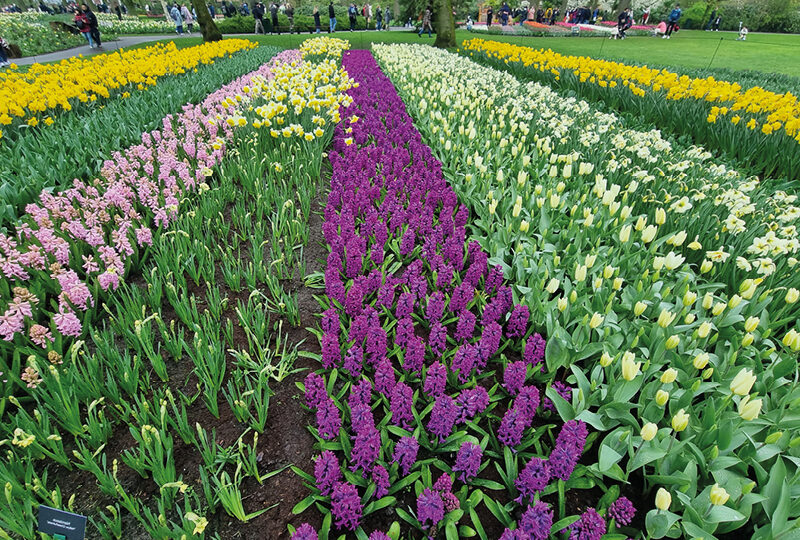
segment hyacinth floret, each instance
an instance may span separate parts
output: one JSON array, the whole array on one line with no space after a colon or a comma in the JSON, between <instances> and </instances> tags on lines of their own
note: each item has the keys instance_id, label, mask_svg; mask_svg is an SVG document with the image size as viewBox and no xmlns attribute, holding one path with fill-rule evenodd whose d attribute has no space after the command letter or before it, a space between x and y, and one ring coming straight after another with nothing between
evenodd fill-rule
<instances>
[{"instance_id":1,"label":"hyacinth floret","mask_svg":"<svg viewBox=\"0 0 800 540\"><path fill-rule=\"evenodd\" d=\"M570 540L600 540L606 532L606 524L604 519L599 515L595 509L591 508L579 516L581 518L569 527L570 535Z\"/></svg>"},{"instance_id":2,"label":"hyacinth floret","mask_svg":"<svg viewBox=\"0 0 800 540\"><path fill-rule=\"evenodd\" d=\"M527 377L527 364L523 361L515 361L507 364L507 365L504 371L504 388L512 395L517 395L524 385Z\"/></svg>"},{"instance_id":3,"label":"hyacinth floret","mask_svg":"<svg viewBox=\"0 0 800 540\"><path fill-rule=\"evenodd\" d=\"M510 316L506 326L506 335L510 338L514 338L523 336L526 333L528 321L530 314L528 307L520 304L515 306Z\"/></svg>"},{"instance_id":4,"label":"hyacinth floret","mask_svg":"<svg viewBox=\"0 0 800 540\"><path fill-rule=\"evenodd\" d=\"M372 481L376 484L376 489L374 495L377 500L388 494L388 490L390 486L390 481L388 471L381 465L374 465L372 472Z\"/></svg>"},{"instance_id":5,"label":"hyacinth floret","mask_svg":"<svg viewBox=\"0 0 800 540\"><path fill-rule=\"evenodd\" d=\"M447 368L440 362L436 362L429 366L426 372L423 390L426 394L435 398L441 396L446 391L447 375Z\"/></svg>"},{"instance_id":6,"label":"hyacinth floret","mask_svg":"<svg viewBox=\"0 0 800 540\"><path fill-rule=\"evenodd\" d=\"M320 437L326 440L334 439L339 433L341 426L341 419L339 415L339 410L333 400L326 396L326 398L320 402L316 415L317 424Z\"/></svg>"},{"instance_id":7,"label":"hyacinth floret","mask_svg":"<svg viewBox=\"0 0 800 540\"><path fill-rule=\"evenodd\" d=\"M479 445L466 441L460 447L456 457L456 461L453 467L453 472L460 472L459 480L466 483L477 475L480 467L482 456L482 449Z\"/></svg>"},{"instance_id":8,"label":"hyacinth floret","mask_svg":"<svg viewBox=\"0 0 800 540\"><path fill-rule=\"evenodd\" d=\"M417 518L423 527L432 527L438 524L444 517L444 502L440 493L429 488L425 488L419 496L417 500Z\"/></svg>"},{"instance_id":9,"label":"hyacinth floret","mask_svg":"<svg viewBox=\"0 0 800 540\"><path fill-rule=\"evenodd\" d=\"M529 536L531 540L547 540L550 536L550 531L553 524L553 511L548 504L539 500L536 504L530 507L524 512L519 521L519 526L521 530Z\"/></svg>"},{"instance_id":10,"label":"hyacinth floret","mask_svg":"<svg viewBox=\"0 0 800 540\"><path fill-rule=\"evenodd\" d=\"M407 475L416 461L419 448L419 444L416 438L412 436L404 436L399 439L395 446L393 456L392 462L398 464L402 472L403 476Z\"/></svg>"},{"instance_id":11,"label":"hyacinth floret","mask_svg":"<svg viewBox=\"0 0 800 540\"><path fill-rule=\"evenodd\" d=\"M340 528L346 528L354 532L358 528L359 522L362 515L362 507L360 498L356 487L346 482L338 482L335 486L331 495L331 510L334 517L336 526Z\"/></svg>"},{"instance_id":12,"label":"hyacinth floret","mask_svg":"<svg viewBox=\"0 0 800 540\"><path fill-rule=\"evenodd\" d=\"M437 398L432 409L427 427L428 431L437 437L440 443L447 438L451 433L456 420L459 414L459 408L453 398L446 395L442 395Z\"/></svg>"},{"instance_id":13,"label":"hyacinth floret","mask_svg":"<svg viewBox=\"0 0 800 540\"><path fill-rule=\"evenodd\" d=\"M463 390L455 400L459 408L459 415L457 421L459 423L464 423L469 421L477 415L485 410L489 402L489 398L487 390L481 386L476 386L475 388Z\"/></svg>"},{"instance_id":14,"label":"hyacinth floret","mask_svg":"<svg viewBox=\"0 0 800 540\"><path fill-rule=\"evenodd\" d=\"M520 504L524 504L535 497L536 493L544 489L548 484L550 480L550 469L547 461L539 458L531 458L515 480L515 486L521 495L516 499Z\"/></svg>"},{"instance_id":15,"label":"hyacinth floret","mask_svg":"<svg viewBox=\"0 0 800 540\"><path fill-rule=\"evenodd\" d=\"M291 540L318 540L318 533L311 525L307 523L303 523L300 527L298 527L291 537Z\"/></svg>"},{"instance_id":16,"label":"hyacinth floret","mask_svg":"<svg viewBox=\"0 0 800 540\"><path fill-rule=\"evenodd\" d=\"M608 516L614 520L618 526L626 526L630 524L636 512L636 510L633 504L628 498L621 496L609 507Z\"/></svg>"},{"instance_id":17,"label":"hyacinth floret","mask_svg":"<svg viewBox=\"0 0 800 540\"><path fill-rule=\"evenodd\" d=\"M315 460L314 473L316 482L316 486L320 491L322 495L330 495L334 486L342 477L339 463L334 453L330 450L326 450Z\"/></svg>"},{"instance_id":18,"label":"hyacinth floret","mask_svg":"<svg viewBox=\"0 0 800 540\"><path fill-rule=\"evenodd\" d=\"M327 398L327 393L324 381L322 377L316 373L312 372L306 376L304 383L306 404L309 408L316 409L323 400Z\"/></svg>"},{"instance_id":19,"label":"hyacinth floret","mask_svg":"<svg viewBox=\"0 0 800 540\"><path fill-rule=\"evenodd\" d=\"M410 386L402 382L398 382L393 388L390 401L390 405L392 416L392 422L397 425L405 429L409 427L413 417L412 408L413 410L413 392Z\"/></svg>"}]
</instances>

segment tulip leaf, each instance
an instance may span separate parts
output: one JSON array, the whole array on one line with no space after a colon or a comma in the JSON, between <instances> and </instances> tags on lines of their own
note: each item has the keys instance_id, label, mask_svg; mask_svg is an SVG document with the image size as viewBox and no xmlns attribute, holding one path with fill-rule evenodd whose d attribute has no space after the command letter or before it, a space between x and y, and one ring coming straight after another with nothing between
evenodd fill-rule
<instances>
[{"instance_id":1,"label":"tulip leaf","mask_svg":"<svg viewBox=\"0 0 800 540\"><path fill-rule=\"evenodd\" d=\"M551 399L562 420L566 422L575 418L575 411L571 404L564 399L554 388L548 387L545 394Z\"/></svg>"},{"instance_id":2,"label":"tulip leaf","mask_svg":"<svg viewBox=\"0 0 800 540\"><path fill-rule=\"evenodd\" d=\"M661 511L653 509L655 510L650 510L646 516L645 522L647 531L652 538L662 538L667 535L668 532L673 525L679 518L679 516L669 511Z\"/></svg>"},{"instance_id":3,"label":"tulip leaf","mask_svg":"<svg viewBox=\"0 0 800 540\"><path fill-rule=\"evenodd\" d=\"M622 459L623 455L619 453L609 446L604 444L600 447L598 464L601 472L607 472L613 465L617 463Z\"/></svg>"},{"instance_id":4,"label":"tulip leaf","mask_svg":"<svg viewBox=\"0 0 800 540\"><path fill-rule=\"evenodd\" d=\"M559 368L567 366L569 362L569 355L566 347L559 335L564 333L560 327L556 327L555 332L547 341L545 352L545 358L548 372L553 373Z\"/></svg>"},{"instance_id":5,"label":"tulip leaf","mask_svg":"<svg viewBox=\"0 0 800 540\"><path fill-rule=\"evenodd\" d=\"M745 516L739 512L726 506L714 506L706 518L708 522L715 523L745 520Z\"/></svg>"},{"instance_id":6,"label":"tulip leaf","mask_svg":"<svg viewBox=\"0 0 800 540\"><path fill-rule=\"evenodd\" d=\"M663 457L668 453L663 449L644 442L644 445L635 455L634 459L629 462L628 471L632 471Z\"/></svg>"}]
</instances>

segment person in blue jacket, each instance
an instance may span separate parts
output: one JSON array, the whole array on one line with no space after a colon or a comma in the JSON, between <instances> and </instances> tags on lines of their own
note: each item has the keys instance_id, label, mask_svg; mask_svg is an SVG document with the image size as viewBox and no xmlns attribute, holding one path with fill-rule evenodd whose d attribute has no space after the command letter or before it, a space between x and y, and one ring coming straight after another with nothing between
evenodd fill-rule
<instances>
[{"instance_id":1,"label":"person in blue jacket","mask_svg":"<svg viewBox=\"0 0 800 540\"><path fill-rule=\"evenodd\" d=\"M669 39L673 31L676 27L679 20L682 14L682 11L679 4L676 4L674 8L668 16L667 21L666 31L663 39Z\"/></svg>"}]
</instances>

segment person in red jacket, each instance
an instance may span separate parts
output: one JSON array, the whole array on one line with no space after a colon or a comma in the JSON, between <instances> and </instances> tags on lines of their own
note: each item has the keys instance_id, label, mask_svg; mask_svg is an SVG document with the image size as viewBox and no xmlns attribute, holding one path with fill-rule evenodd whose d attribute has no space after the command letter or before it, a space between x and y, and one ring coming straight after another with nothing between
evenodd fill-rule
<instances>
[{"instance_id":1,"label":"person in red jacket","mask_svg":"<svg viewBox=\"0 0 800 540\"><path fill-rule=\"evenodd\" d=\"M75 8L75 15L73 20L75 25L79 31L83 34L90 46L91 49L95 47L93 40L91 36L91 27L87 15L79 8Z\"/></svg>"}]
</instances>

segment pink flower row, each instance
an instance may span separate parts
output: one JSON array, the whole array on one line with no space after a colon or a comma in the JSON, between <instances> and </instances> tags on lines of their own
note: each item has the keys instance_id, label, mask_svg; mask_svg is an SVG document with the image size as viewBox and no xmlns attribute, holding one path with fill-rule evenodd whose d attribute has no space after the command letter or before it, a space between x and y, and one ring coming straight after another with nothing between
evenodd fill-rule
<instances>
[{"instance_id":1,"label":"pink flower row","mask_svg":"<svg viewBox=\"0 0 800 540\"><path fill-rule=\"evenodd\" d=\"M299 50L288 50L277 55L257 70L243 76L214 92L198 105L186 104L181 113L164 117L161 128L142 134L142 143L116 153L104 163L99 177L89 184L75 179L72 187L58 193L42 191L39 203L26 206L27 215L22 218L12 234L0 234L0 276L5 283L0 287L0 314L0 338L9 343L26 334L32 343L45 349L53 340L52 332L75 337L82 333L82 324L76 312L90 310L101 291L116 290L130 265L140 257L141 250L153 242L153 229L165 228L177 218L180 205L186 194L196 190L206 177L206 171L220 162L234 129L223 122L209 123L218 115L232 113L231 105L224 105L256 76L271 78L274 67L280 64L300 60ZM55 297L58 307L55 313L47 311Z\"/></svg>"}]
</instances>

